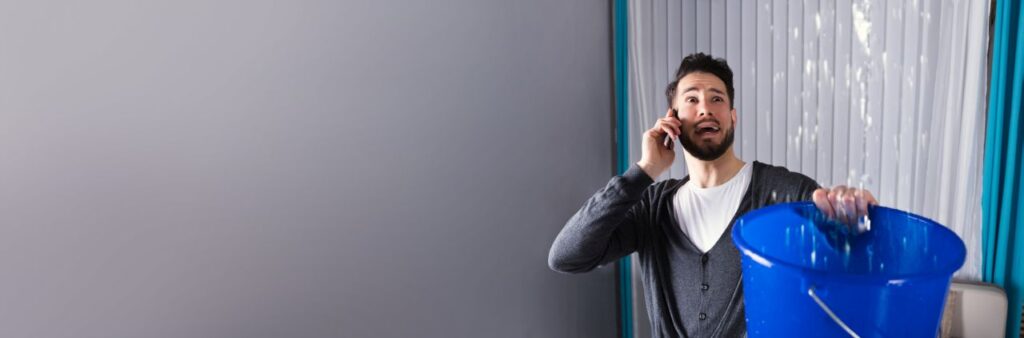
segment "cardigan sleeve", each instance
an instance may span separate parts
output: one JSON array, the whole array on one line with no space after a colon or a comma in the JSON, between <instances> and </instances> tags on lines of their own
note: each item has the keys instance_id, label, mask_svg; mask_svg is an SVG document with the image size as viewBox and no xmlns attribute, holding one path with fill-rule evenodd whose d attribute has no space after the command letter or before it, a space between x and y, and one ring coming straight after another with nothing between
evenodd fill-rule
<instances>
[{"instance_id":1,"label":"cardigan sleeve","mask_svg":"<svg viewBox=\"0 0 1024 338\"><path fill-rule=\"evenodd\" d=\"M583 205L568 221L555 239L549 252L548 261L549 267L556 271L566 273L578 273L587 272L636 251L640 233L646 226L649 209L648 187L653 184L653 180L634 163L623 175L613 177L605 187L594 194Z\"/></svg>"}]
</instances>

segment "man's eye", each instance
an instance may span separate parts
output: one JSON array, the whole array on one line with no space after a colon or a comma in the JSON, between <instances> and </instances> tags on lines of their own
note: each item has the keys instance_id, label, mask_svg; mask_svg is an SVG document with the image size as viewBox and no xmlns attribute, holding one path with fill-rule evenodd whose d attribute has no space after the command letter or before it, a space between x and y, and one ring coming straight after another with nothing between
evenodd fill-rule
<instances>
[{"instance_id":1,"label":"man's eye","mask_svg":"<svg viewBox=\"0 0 1024 338\"><path fill-rule=\"evenodd\" d=\"M695 97L687 97L685 100L685 102L692 103L696 103L697 101Z\"/></svg>"},{"instance_id":2,"label":"man's eye","mask_svg":"<svg viewBox=\"0 0 1024 338\"><path fill-rule=\"evenodd\" d=\"M717 96L713 98L714 103L715 102L720 102L724 100L720 97L717 97Z\"/></svg>"}]
</instances>

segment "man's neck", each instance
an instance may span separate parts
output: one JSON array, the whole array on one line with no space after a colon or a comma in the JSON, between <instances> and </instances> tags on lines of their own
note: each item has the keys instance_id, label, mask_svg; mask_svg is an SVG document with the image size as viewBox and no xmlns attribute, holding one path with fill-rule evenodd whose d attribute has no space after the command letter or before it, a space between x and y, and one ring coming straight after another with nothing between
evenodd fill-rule
<instances>
[{"instance_id":1,"label":"man's neck","mask_svg":"<svg viewBox=\"0 0 1024 338\"><path fill-rule=\"evenodd\" d=\"M695 184L700 188L707 188L721 185L733 178L742 168L745 164L743 161L736 157L731 146L725 153L717 159L710 161L706 161L695 158L688 153L684 155L690 177L690 182Z\"/></svg>"}]
</instances>

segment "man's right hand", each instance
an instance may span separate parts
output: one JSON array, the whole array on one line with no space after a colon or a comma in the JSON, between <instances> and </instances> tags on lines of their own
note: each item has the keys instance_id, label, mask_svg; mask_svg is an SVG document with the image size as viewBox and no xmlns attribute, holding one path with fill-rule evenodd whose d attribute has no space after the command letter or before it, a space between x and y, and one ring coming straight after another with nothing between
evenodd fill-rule
<instances>
[{"instance_id":1,"label":"man's right hand","mask_svg":"<svg viewBox=\"0 0 1024 338\"><path fill-rule=\"evenodd\" d=\"M675 154L673 148L678 139L680 133L681 123L673 114L672 109L669 109L664 117L659 119L654 126L643 134L642 155L637 164L644 172L654 180L670 167L674 160ZM666 136L670 136L672 141L667 144L663 143Z\"/></svg>"}]
</instances>

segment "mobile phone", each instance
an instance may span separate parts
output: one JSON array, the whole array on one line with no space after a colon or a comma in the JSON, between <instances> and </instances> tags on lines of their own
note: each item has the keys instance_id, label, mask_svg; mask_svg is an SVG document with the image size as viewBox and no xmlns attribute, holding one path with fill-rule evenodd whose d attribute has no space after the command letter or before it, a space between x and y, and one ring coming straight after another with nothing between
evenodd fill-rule
<instances>
[{"instance_id":1,"label":"mobile phone","mask_svg":"<svg viewBox=\"0 0 1024 338\"><path fill-rule=\"evenodd\" d=\"M667 148L671 150L673 149L673 146L672 137L668 135L666 135L663 141L663 145ZM673 114L673 118L674 117L678 119L678 110L673 108L672 110Z\"/></svg>"}]
</instances>

